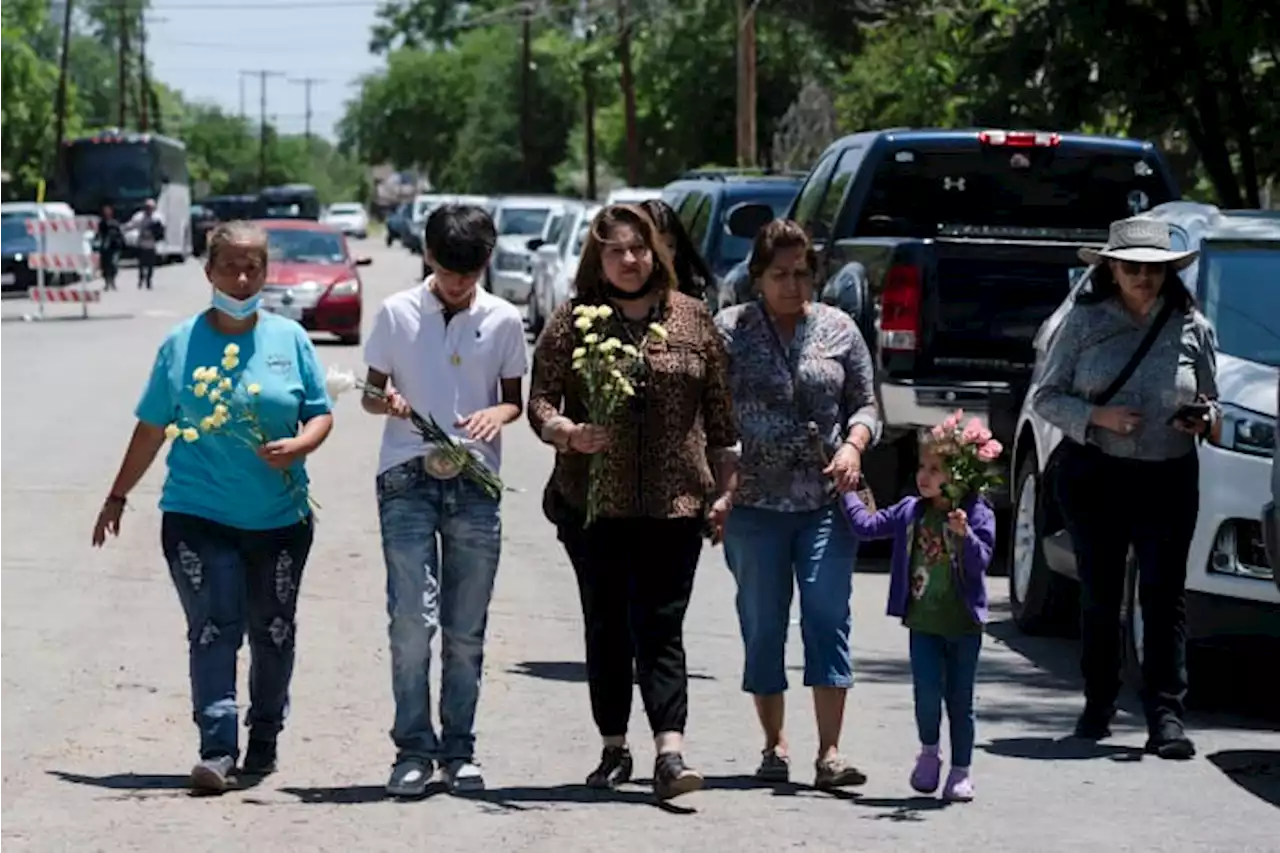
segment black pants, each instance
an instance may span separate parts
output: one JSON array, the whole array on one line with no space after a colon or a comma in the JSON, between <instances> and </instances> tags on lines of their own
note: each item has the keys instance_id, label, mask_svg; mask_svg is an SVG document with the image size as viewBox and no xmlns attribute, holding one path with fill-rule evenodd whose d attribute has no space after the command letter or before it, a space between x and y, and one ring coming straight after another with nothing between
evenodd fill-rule
<instances>
[{"instance_id":1,"label":"black pants","mask_svg":"<svg viewBox=\"0 0 1280 853\"><path fill-rule=\"evenodd\" d=\"M587 668L593 716L602 737L625 736L631 712L634 673L653 733L684 731L687 717L687 672L683 641L683 625L702 544L701 523L699 519L600 519L585 531L577 524L562 524L558 530L576 572L584 618Z\"/></svg>"},{"instance_id":2,"label":"black pants","mask_svg":"<svg viewBox=\"0 0 1280 853\"><path fill-rule=\"evenodd\" d=\"M1196 452L1168 461L1141 461L1111 457L1092 447L1076 448L1064 463L1058 490L1068 531L1073 541L1081 584L1082 670L1087 704L1100 710L1114 707L1121 684L1120 670L1122 633L1120 617L1125 591L1127 556L1132 546L1138 569L1137 592L1143 613L1143 703L1151 727L1170 716L1182 719L1187 688L1185 616L1185 586L1188 554L1198 514L1199 465Z\"/></svg>"},{"instance_id":3,"label":"black pants","mask_svg":"<svg viewBox=\"0 0 1280 853\"><path fill-rule=\"evenodd\" d=\"M152 281L154 269L157 259L156 251L152 248L139 248L137 252L138 274L138 289L152 289Z\"/></svg>"}]
</instances>

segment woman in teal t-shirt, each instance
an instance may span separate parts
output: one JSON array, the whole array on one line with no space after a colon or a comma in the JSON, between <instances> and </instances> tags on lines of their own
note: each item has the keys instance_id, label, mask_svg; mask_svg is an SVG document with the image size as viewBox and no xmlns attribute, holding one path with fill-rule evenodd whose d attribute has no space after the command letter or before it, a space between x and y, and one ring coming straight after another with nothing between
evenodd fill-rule
<instances>
[{"instance_id":1,"label":"woman in teal t-shirt","mask_svg":"<svg viewBox=\"0 0 1280 853\"><path fill-rule=\"evenodd\" d=\"M323 442L332 428L330 405L314 346L298 323L258 310L268 265L267 234L249 223L233 222L219 226L209 237L206 273L213 287L211 307L175 327L160 347L149 381L135 412L138 421L116 478L94 526L94 546L117 534L128 494L144 475L167 439L173 439L161 498L163 550L187 620L194 719L200 732L200 760L191 771L191 787L206 791L224 791L238 761L236 654L247 630L251 650L249 736L242 773L262 776L275 770L277 736L284 724L294 659L295 615L299 585L314 533L303 460Z\"/></svg>"}]
</instances>

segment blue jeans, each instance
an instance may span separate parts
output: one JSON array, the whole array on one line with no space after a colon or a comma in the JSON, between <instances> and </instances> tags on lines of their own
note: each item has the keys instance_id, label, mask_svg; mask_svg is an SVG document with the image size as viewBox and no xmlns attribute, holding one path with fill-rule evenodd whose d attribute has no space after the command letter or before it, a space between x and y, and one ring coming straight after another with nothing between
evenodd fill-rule
<instances>
[{"instance_id":1,"label":"blue jeans","mask_svg":"<svg viewBox=\"0 0 1280 853\"><path fill-rule=\"evenodd\" d=\"M805 686L847 688L853 684L850 646L852 578L857 554L857 542L836 503L814 511L786 512L748 507L734 507L726 524L724 544L727 563L737 582L736 604L746 653L742 689L754 695L771 695L786 692L785 650L794 584L799 586Z\"/></svg>"},{"instance_id":2,"label":"blue jeans","mask_svg":"<svg viewBox=\"0 0 1280 853\"><path fill-rule=\"evenodd\" d=\"M395 716L391 734L401 759L472 760L475 740L474 725L480 687L487 616L500 556L501 530L498 501L487 495L481 487L462 476L446 481L434 479L425 472L419 459L382 472L376 480L384 556L387 567L387 595ZM442 630L440 720L442 737L438 740L432 724L429 679L431 644L438 627Z\"/></svg>"},{"instance_id":3,"label":"blue jeans","mask_svg":"<svg viewBox=\"0 0 1280 853\"><path fill-rule=\"evenodd\" d=\"M287 714L296 638L295 614L301 577L313 540L314 526L309 522L271 530L242 530L194 516L169 512L162 517L162 546L187 623L193 715L200 732L200 757L238 756L236 685L236 656L247 630L251 652L249 683L250 707L246 721L252 739L273 740L282 728Z\"/></svg>"},{"instance_id":4,"label":"blue jeans","mask_svg":"<svg viewBox=\"0 0 1280 853\"><path fill-rule=\"evenodd\" d=\"M971 763L975 740L974 696L978 658L982 642L982 634L978 633L950 637L911 631L909 650L913 681L915 713L919 739L924 746L937 746L940 741L942 709L945 704L949 725L952 767L968 768Z\"/></svg>"}]
</instances>

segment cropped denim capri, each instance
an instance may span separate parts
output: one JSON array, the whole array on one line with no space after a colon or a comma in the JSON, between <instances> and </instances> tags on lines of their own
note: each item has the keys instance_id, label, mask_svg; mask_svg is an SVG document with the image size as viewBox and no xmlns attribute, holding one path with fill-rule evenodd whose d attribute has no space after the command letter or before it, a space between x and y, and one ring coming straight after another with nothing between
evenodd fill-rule
<instances>
[{"instance_id":1,"label":"cropped denim capri","mask_svg":"<svg viewBox=\"0 0 1280 853\"><path fill-rule=\"evenodd\" d=\"M784 693L788 686L785 665L785 651L794 587L799 587L801 630L804 652L804 684L808 687L849 688L852 684L850 638L852 623L850 600L858 544L837 502L813 511L789 512L750 507L734 507L726 524L724 545L727 562L737 584L736 604L746 653L742 689L757 696Z\"/></svg>"}]
</instances>

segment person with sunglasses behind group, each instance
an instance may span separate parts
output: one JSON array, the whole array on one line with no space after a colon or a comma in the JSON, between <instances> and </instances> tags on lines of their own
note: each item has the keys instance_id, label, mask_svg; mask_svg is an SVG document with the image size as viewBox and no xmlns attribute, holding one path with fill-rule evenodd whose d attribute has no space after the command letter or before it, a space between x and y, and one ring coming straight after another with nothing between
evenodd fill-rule
<instances>
[{"instance_id":1,"label":"person with sunglasses behind group","mask_svg":"<svg viewBox=\"0 0 1280 853\"><path fill-rule=\"evenodd\" d=\"M1195 261L1196 251L1172 251L1168 224L1139 217L1113 222L1107 244L1102 250L1081 249L1080 258L1091 265L1089 280L1075 300L1047 352L1042 381L1032 400L1036 413L1063 431L1065 438L1046 467L1050 492L1059 502L1075 552L1081 586L1082 648L1085 706L1075 729L1075 736L1094 741L1108 737L1121 682L1120 620L1129 550L1134 550L1138 571L1137 593L1143 610L1143 701L1149 732L1146 751L1168 759L1189 759L1196 752L1182 725L1186 690L1185 585L1188 554L1199 510L1199 465L1195 439L1207 431L1216 414L1216 337L1177 274Z\"/></svg>"}]
</instances>

